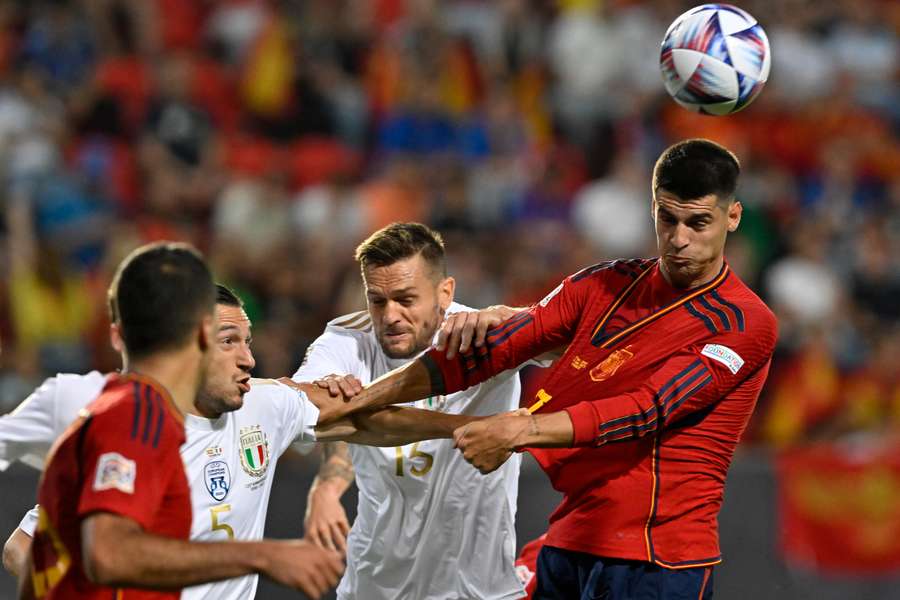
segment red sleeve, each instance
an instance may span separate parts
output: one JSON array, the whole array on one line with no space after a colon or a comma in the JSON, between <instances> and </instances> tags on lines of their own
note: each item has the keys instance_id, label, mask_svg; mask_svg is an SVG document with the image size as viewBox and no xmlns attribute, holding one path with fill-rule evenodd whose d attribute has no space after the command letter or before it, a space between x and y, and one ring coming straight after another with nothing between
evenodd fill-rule
<instances>
[{"instance_id":1,"label":"red sleeve","mask_svg":"<svg viewBox=\"0 0 900 600\"><path fill-rule=\"evenodd\" d=\"M590 289L590 283L576 274L566 279L539 303L515 315L487 333L485 344L448 360L445 353L432 349L420 358L431 374L432 390L435 395L448 394L468 388L504 371L516 367L534 357L570 342L574 335L584 303Z\"/></svg>"},{"instance_id":2,"label":"red sleeve","mask_svg":"<svg viewBox=\"0 0 900 600\"><path fill-rule=\"evenodd\" d=\"M145 529L149 528L166 492L172 476L183 466L178 449L178 437L172 417L165 414L164 400L148 386L142 386L141 394L136 392L134 405L129 402L92 418L80 456L85 472L78 507L78 514L83 517L95 512L109 512L133 519Z\"/></svg>"},{"instance_id":3,"label":"red sleeve","mask_svg":"<svg viewBox=\"0 0 900 600\"><path fill-rule=\"evenodd\" d=\"M565 409L569 413L574 429L573 446L599 446L609 442L639 438L676 423L681 419L714 404L725 397L748 403L748 415L760 392L766 377L775 342L775 326L773 317L770 322L753 330L748 328L746 332L727 332L703 343L676 352L647 380L642 382L633 391L610 397L580 402Z\"/></svg>"}]
</instances>

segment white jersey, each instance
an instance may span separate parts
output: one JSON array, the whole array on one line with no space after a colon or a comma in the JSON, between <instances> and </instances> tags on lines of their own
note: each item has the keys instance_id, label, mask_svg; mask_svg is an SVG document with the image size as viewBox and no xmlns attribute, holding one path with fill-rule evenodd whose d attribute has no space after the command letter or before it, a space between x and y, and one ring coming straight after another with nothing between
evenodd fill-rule
<instances>
[{"instance_id":1,"label":"white jersey","mask_svg":"<svg viewBox=\"0 0 900 600\"><path fill-rule=\"evenodd\" d=\"M277 458L295 441L309 443L315 440L314 428L320 412L302 393L272 380L250 379L251 390L245 395L242 408L212 420L185 414L186 441L180 450L191 492L193 516L190 538L198 541L257 540L262 538ZM29 457L29 464L41 464L47 449L84 407L100 395L106 378L100 373L93 372L87 375L62 375L49 379L12 413L0 419L0 458L9 461ZM182 591L181 600L242 600L255 597L258 575L248 576L187 588ZM32 509L18 527L33 536L38 511Z\"/></svg>"},{"instance_id":2,"label":"white jersey","mask_svg":"<svg viewBox=\"0 0 900 600\"><path fill-rule=\"evenodd\" d=\"M424 441L397 448L383 448L350 444L359 492L358 513L347 540L347 567L336 594L342 600L460 600L521 598L525 594L515 572L515 518L520 457L514 454L499 470L484 476L465 461L450 439ZM330 374L352 374L365 384L409 361L389 359L383 352L375 336L366 311L334 319L311 347L294 377L295 381L311 381ZM520 383L516 371L509 371L465 391L419 401L410 405L454 414L489 415L519 408ZM454 303L449 313L468 309Z\"/></svg>"}]
</instances>

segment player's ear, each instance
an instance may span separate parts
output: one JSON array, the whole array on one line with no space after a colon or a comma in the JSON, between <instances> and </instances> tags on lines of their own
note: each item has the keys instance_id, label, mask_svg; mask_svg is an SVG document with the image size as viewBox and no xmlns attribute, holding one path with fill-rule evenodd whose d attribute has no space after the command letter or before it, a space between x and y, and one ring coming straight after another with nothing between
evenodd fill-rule
<instances>
[{"instance_id":1,"label":"player's ear","mask_svg":"<svg viewBox=\"0 0 900 600\"><path fill-rule=\"evenodd\" d=\"M447 276L438 285L437 292L438 290L438 300L440 308L444 311L448 309L454 298L455 286L455 278Z\"/></svg>"},{"instance_id":2,"label":"player's ear","mask_svg":"<svg viewBox=\"0 0 900 600\"><path fill-rule=\"evenodd\" d=\"M727 226L728 232L732 232L736 231L740 223L742 214L742 205L740 201L734 200L729 205L727 209Z\"/></svg>"},{"instance_id":3,"label":"player's ear","mask_svg":"<svg viewBox=\"0 0 900 600\"><path fill-rule=\"evenodd\" d=\"M110 323L109 333L110 345L117 353L121 353L125 347L122 339L120 326L116 323Z\"/></svg>"},{"instance_id":4,"label":"player's ear","mask_svg":"<svg viewBox=\"0 0 900 600\"><path fill-rule=\"evenodd\" d=\"M210 314L203 317L197 332L198 336L197 340L199 349L203 352L207 352L213 346L217 324L217 320L214 314Z\"/></svg>"}]
</instances>

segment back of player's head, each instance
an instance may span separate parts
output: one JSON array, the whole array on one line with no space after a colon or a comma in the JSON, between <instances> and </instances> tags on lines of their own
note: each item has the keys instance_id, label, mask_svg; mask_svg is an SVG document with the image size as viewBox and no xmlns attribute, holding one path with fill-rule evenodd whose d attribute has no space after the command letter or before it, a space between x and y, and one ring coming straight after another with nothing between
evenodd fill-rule
<instances>
[{"instance_id":1,"label":"back of player's head","mask_svg":"<svg viewBox=\"0 0 900 600\"><path fill-rule=\"evenodd\" d=\"M655 195L661 188L685 200L697 199L714 193L722 203L733 200L740 172L740 164L735 155L723 146L706 139L689 139L674 144L664 151L655 164L653 172L652 191Z\"/></svg>"},{"instance_id":2,"label":"back of player's head","mask_svg":"<svg viewBox=\"0 0 900 600\"><path fill-rule=\"evenodd\" d=\"M164 351L183 347L195 333L203 318L212 314L217 293L209 270L201 254L188 244L161 242L139 247L123 260L117 270L109 289L109 304L111 320L117 324L128 355L132 358L138 358Z\"/></svg>"},{"instance_id":3,"label":"back of player's head","mask_svg":"<svg viewBox=\"0 0 900 600\"><path fill-rule=\"evenodd\" d=\"M375 232L356 248L355 258L363 271L370 267L379 267L388 266L405 259L420 255L429 266L433 275L437 277L446 277L446 263L443 239L438 232L421 223L408 222L404 223L394 223Z\"/></svg>"},{"instance_id":4,"label":"back of player's head","mask_svg":"<svg viewBox=\"0 0 900 600\"><path fill-rule=\"evenodd\" d=\"M216 292L216 305L221 305L239 308L243 308L244 304L242 299L232 290L228 287L222 284L217 283L215 284Z\"/></svg>"}]
</instances>

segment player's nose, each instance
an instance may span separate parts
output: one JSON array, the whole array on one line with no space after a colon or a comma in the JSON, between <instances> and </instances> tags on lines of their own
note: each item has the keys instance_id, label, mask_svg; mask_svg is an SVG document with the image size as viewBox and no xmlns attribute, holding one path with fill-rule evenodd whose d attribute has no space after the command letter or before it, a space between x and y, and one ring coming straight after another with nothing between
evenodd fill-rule
<instances>
[{"instance_id":1,"label":"player's nose","mask_svg":"<svg viewBox=\"0 0 900 600\"><path fill-rule=\"evenodd\" d=\"M244 370L248 371L252 370L255 366L255 359L249 346L244 346L238 356L238 365Z\"/></svg>"}]
</instances>

